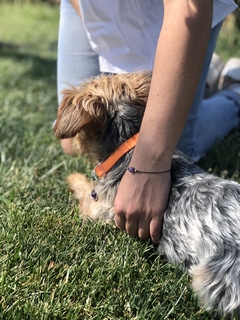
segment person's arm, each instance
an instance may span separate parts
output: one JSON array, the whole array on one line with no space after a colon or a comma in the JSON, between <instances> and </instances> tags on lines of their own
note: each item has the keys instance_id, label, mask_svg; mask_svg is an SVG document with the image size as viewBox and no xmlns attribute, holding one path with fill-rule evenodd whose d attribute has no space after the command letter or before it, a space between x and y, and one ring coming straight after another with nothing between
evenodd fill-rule
<instances>
[{"instance_id":1,"label":"person's arm","mask_svg":"<svg viewBox=\"0 0 240 320\"><path fill-rule=\"evenodd\" d=\"M130 165L142 171L161 171L168 170L171 166L172 155L182 132L187 116L192 104L200 77L205 57L211 29L213 0L164 0L164 19L157 46L151 85L148 101L140 132L139 139L132 158ZM154 243L160 239L163 214L167 205L170 187L170 173L158 174L137 174L133 175L127 171L120 184L114 207L116 225L133 236L138 236L143 239L151 238Z\"/></svg>"},{"instance_id":2,"label":"person's arm","mask_svg":"<svg viewBox=\"0 0 240 320\"><path fill-rule=\"evenodd\" d=\"M79 15L81 17L80 7L79 4L78 0L69 0L69 1L72 5Z\"/></svg>"}]
</instances>

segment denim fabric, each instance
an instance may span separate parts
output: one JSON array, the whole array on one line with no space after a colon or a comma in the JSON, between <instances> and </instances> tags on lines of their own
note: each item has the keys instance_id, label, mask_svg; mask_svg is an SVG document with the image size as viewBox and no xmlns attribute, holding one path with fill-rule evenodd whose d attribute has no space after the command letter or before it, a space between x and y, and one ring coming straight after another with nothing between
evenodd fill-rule
<instances>
[{"instance_id":1,"label":"denim fabric","mask_svg":"<svg viewBox=\"0 0 240 320\"><path fill-rule=\"evenodd\" d=\"M59 24L58 47L57 77L58 101L60 103L62 98L61 94L62 90L72 85L77 86L84 80L92 76L100 75L100 71L98 59L98 55L93 51L89 43L89 41L81 19L73 7L68 0L62 0L60 7L60 20Z\"/></svg>"},{"instance_id":2,"label":"denim fabric","mask_svg":"<svg viewBox=\"0 0 240 320\"><path fill-rule=\"evenodd\" d=\"M207 99L203 99L207 74L217 39L222 23L221 23L212 29L205 61L201 77L194 101L180 139L177 148L186 154L193 162L197 161L207 153L214 144L225 137L233 129L240 124L240 96L228 90L222 91Z\"/></svg>"}]
</instances>

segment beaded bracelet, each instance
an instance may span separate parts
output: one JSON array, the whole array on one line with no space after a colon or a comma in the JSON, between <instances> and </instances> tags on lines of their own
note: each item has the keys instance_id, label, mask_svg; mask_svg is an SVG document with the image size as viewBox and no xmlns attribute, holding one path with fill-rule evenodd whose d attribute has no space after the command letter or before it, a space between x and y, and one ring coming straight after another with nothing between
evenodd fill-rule
<instances>
[{"instance_id":1,"label":"beaded bracelet","mask_svg":"<svg viewBox=\"0 0 240 320\"><path fill-rule=\"evenodd\" d=\"M133 174L135 173L139 173L154 174L159 174L166 173L171 171L171 169L165 171L157 172L152 172L142 171L138 170L133 167L128 167L126 170Z\"/></svg>"}]
</instances>

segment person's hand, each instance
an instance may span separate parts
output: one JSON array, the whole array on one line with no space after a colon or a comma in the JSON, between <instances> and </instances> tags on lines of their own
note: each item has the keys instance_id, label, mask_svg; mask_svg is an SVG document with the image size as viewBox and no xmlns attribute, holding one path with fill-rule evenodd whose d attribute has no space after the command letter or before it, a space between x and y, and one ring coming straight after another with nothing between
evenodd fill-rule
<instances>
[{"instance_id":1,"label":"person's hand","mask_svg":"<svg viewBox=\"0 0 240 320\"><path fill-rule=\"evenodd\" d=\"M127 171L126 172L120 184L118 192L114 203L115 223L120 229L125 231L132 236L137 236L144 240L150 239L155 243L159 241L161 234L163 215L167 206L169 196L171 180L170 173L154 174L137 173L133 174Z\"/></svg>"}]
</instances>

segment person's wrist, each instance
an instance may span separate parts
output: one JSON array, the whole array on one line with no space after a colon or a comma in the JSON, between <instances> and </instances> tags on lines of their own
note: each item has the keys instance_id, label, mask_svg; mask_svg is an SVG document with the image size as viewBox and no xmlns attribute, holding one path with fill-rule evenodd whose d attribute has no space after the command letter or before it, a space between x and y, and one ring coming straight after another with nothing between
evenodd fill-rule
<instances>
[{"instance_id":1,"label":"person's wrist","mask_svg":"<svg viewBox=\"0 0 240 320\"><path fill-rule=\"evenodd\" d=\"M159 152L159 153L154 150L150 150L143 152L138 152L140 151L136 148L134 151L133 156L128 167L132 167L135 168L140 171L145 172L163 172L168 171L171 169L172 159L172 153L166 152L167 153Z\"/></svg>"}]
</instances>

